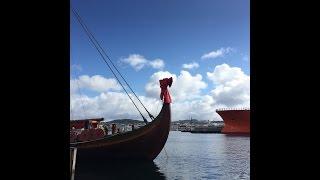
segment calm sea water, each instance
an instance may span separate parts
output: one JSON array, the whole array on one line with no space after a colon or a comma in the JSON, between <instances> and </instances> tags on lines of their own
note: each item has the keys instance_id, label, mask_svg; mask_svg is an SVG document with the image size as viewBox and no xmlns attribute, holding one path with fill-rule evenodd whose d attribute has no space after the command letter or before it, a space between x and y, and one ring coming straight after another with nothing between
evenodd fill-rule
<instances>
[{"instance_id":1,"label":"calm sea water","mask_svg":"<svg viewBox=\"0 0 320 180\"><path fill-rule=\"evenodd\" d=\"M250 137L236 136L230 136L222 134L194 134L186 132L171 131L166 144L164 148L157 158L153 162L147 163L125 162L111 162L104 165L93 167L82 167L81 165L77 166L75 180L95 180L126 179L166 179L170 180L217 179L229 180L230 179L250 179Z\"/></svg>"}]
</instances>

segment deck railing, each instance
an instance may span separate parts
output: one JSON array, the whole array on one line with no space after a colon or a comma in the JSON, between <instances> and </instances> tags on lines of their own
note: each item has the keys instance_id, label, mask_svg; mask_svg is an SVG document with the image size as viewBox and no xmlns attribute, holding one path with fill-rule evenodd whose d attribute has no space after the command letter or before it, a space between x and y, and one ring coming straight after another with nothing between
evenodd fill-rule
<instances>
[{"instance_id":1,"label":"deck railing","mask_svg":"<svg viewBox=\"0 0 320 180\"><path fill-rule=\"evenodd\" d=\"M243 108L239 107L241 108L220 108L215 110L218 111L224 111L237 110L250 110L250 107L241 107Z\"/></svg>"}]
</instances>

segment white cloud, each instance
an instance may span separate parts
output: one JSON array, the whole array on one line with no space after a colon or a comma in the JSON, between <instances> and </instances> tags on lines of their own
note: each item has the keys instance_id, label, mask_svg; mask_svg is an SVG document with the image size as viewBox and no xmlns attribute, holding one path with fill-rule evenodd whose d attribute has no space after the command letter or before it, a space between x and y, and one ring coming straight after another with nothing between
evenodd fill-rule
<instances>
[{"instance_id":1,"label":"white cloud","mask_svg":"<svg viewBox=\"0 0 320 180\"><path fill-rule=\"evenodd\" d=\"M212 96L207 95L203 95L196 99L184 101L174 101L172 104L172 114L173 120L177 120L190 119L191 117L195 119L202 120L213 120L221 119L218 114L215 113L215 102Z\"/></svg>"},{"instance_id":2,"label":"white cloud","mask_svg":"<svg viewBox=\"0 0 320 180\"><path fill-rule=\"evenodd\" d=\"M172 121L191 118L190 117L202 120L222 120L220 116L214 111L218 108L233 107L248 107L250 104L250 76L245 74L239 67L231 67L226 64L222 64L215 67L213 72L207 72L207 80L213 84L214 88L210 89L209 93L203 93L208 85L200 74L192 74L187 71L181 71L179 75L166 71L159 71L153 74L145 86L145 95L138 96L144 104L153 115L157 116L162 106L160 99L160 93L159 80L168 77L173 77L173 83L169 90L173 100L172 105ZM71 110L70 112L71 118L103 117L107 120L122 118L142 119L130 100L124 92L111 92L109 87L108 91L104 91L95 97L81 96L77 93L71 94ZM134 100L143 114L148 117L146 113L136 99Z\"/></svg>"},{"instance_id":3,"label":"white cloud","mask_svg":"<svg viewBox=\"0 0 320 180\"><path fill-rule=\"evenodd\" d=\"M71 92L74 92L81 88L87 89L99 92L105 92L109 90L120 90L121 88L119 84L117 83L116 79L112 78L105 78L99 75L90 76L86 75L81 75L83 76L79 76L78 79L71 79L70 82L70 88Z\"/></svg>"},{"instance_id":4,"label":"white cloud","mask_svg":"<svg viewBox=\"0 0 320 180\"><path fill-rule=\"evenodd\" d=\"M148 60L143 56L138 54L132 54L125 58L121 59L121 61L126 63L133 67L136 71L138 71L142 69L142 68L146 66L150 66L155 69L160 69L164 68L165 64L163 60L162 59Z\"/></svg>"},{"instance_id":5,"label":"white cloud","mask_svg":"<svg viewBox=\"0 0 320 180\"><path fill-rule=\"evenodd\" d=\"M229 47L225 48L221 48L217 50L209 52L209 53L204 54L201 58L202 59L212 59L220 57L224 57L227 54L233 51L233 49Z\"/></svg>"},{"instance_id":6,"label":"white cloud","mask_svg":"<svg viewBox=\"0 0 320 180\"><path fill-rule=\"evenodd\" d=\"M179 100L192 99L198 97L200 94L201 89L207 88L207 84L202 80L202 76L199 74L195 74L197 75L193 76L187 71L181 71L179 76L178 74L178 76L167 71L161 71L154 73L150 78L149 82L146 84L145 88L147 96L155 98L159 97L160 91L159 85L159 81L160 79L172 77L173 79L173 84L169 91L171 92L173 100Z\"/></svg>"},{"instance_id":7,"label":"white cloud","mask_svg":"<svg viewBox=\"0 0 320 180\"><path fill-rule=\"evenodd\" d=\"M128 56L130 57L122 59L122 61L129 64L134 68L137 70L139 70L143 68L148 61L142 56L138 54L134 54L130 55Z\"/></svg>"},{"instance_id":8,"label":"white cloud","mask_svg":"<svg viewBox=\"0 0 320 180\"><path fill-rule=\"evenodd\" d=\"M104 117L106 120L110 120L122 118L128 118L142 120L142 119L130 100L129 99L126 94L119 92L104 92L99 95L94 97L82 96L75 94L71 96L71 102L70 117L71 119L88 118ZM208 120L219 119L219 115L215 113L214 101L212 97L213 96L205 95L196 99L190 100L174 100L172 104L172 120L174 121L183 119L196 118L202 120ZM156 98L143 96L138 96L151 113L156 117L160 111L162 106L162 103L159 97ZM150 121L147 114L143 109L141 105L135 100L134 100L145 117Z\"/></svg>"},{"instance_id":9,"label":"white cloud","mask_svg":"<svg viewBox=\"0 0 320 180\"><path fill-rule=\"evenodd\" d=\"M227 64L223 64L215 67L214 72L207 72L208 79L212 81L216 86L211 92L213 97L216 101L217 104L221 104L230 107L230 106L234 107L239 106L249 106L250 102L250 76L246 75L240 68L236 67L231 67Z\"/></svg>"},{"instance_id":10,"label":"white cloud","mask_svg":"<svg viewBox=\"0 0 320 180\"><path fill-rule=\"evenodd\" d=\"M130 100L125 93L119 92L104 92L99 95L94 97L82 96L76 94L71 97L70 105L72 109L70 111L70 118L75 119L84 118L88 118L103 117L107 120L110 120L122 118L142 119ZM162 104L160 100L152 98L148 98L141 96L139 96L140 99L152 114L156 116L161 109ZM134 100L136 104L147 119L148 116L139 103L135 100ZM133 97L132 95L129 96Z\"/></svg>"},{"instance_id":11,"label":"white cloud","mask_svg":"<svg viewBox=\"0 0 320 180\"><path fill-rule=\"evenodd\" d=\"M156 59L152 61L149 61L149 63L151 66L152 67L156 69L162 69L164 66L164 61L161 59Z\"/></svg>"},{"instance_id":12,"label":"white cloud","mask_svg":"<svg viewBox=\"0 0 320 180\"><path fill-rule=\"evenodd\" d=\"M188 64L184 64L183 63L182 68L189 69L198 68L199 66L199 64L195 62L193 62Z\"/></svg>"}]
</instances>

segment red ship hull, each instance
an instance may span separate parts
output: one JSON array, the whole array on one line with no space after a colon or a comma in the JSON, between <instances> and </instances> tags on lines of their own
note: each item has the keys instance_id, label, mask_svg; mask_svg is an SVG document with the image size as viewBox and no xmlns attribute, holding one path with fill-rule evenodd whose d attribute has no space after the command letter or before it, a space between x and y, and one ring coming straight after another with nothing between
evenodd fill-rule
<instances>
[{"instance_id":1,"label":"red ship hull","mask_svg":"<svg viewBox=\"0 0 320 180\"><path fill-rule=\"evenodd\" d=\"M244 110L216 110L217 113L221 116L224 121L224 127L221 132L225 134L233 134L246 135L250 135L250 110L246 110L248 109Z\"/></svg>"}]
</instances>

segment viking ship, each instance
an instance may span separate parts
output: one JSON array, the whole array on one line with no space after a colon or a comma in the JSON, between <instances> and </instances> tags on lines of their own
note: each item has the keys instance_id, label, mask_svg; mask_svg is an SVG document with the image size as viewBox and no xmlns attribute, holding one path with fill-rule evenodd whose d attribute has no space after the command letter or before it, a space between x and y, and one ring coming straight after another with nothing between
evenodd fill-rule
<instances>
[{"instance_id":1,"label":"viking ship","mask_svg":"<svg viewBox=\"0 0 320 180\"><path fill-rule=\"evenodd\" d=\"M167 88L171 86L173 81L172 78L166 78L159 80L161 91L160 98L163 102L162 108L159 114L154 118L143 104L119 71L118 70L85 24L76 10L72 8L73 13L93 44L100 54L102 58L134 105L139 112L146 125L128 132L110 134L95 136L100 138L91 138L82 137L81 134L86 134L84 132L88 131L87 134L90 134L90 129L99 129L95 126L92 128L88 125L94 122L98 122L103 120L103 118L97 119L89 119L70 121L70 133L73 137L72 141L70 139L70 146L77 148L77 161L92 161L96 162L107 161L111 159L117 159L151 161L156 158L163 148L167 140L170 129L171 119L171 111L170 107L171 99L169 92ZM134 102L122 83L124 82L138 100L147 112L152 121L148 122ZM73 130L78 129L82 129L83 126L84 128L83 133L75 134ZM83 124L77 128L75 124ZM119 74L117 75L115 74L115 70ZM119 75L123 81L120 81ZM112 64L113 70L111 67Z\"/></svg>"}]
</instances>

